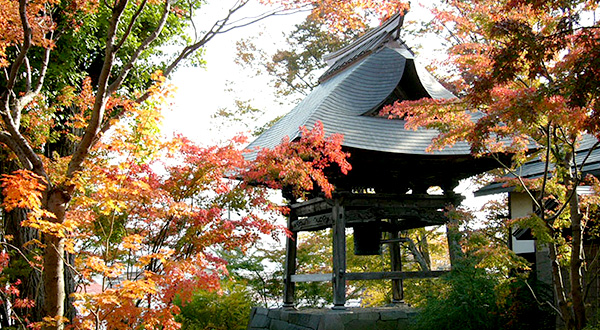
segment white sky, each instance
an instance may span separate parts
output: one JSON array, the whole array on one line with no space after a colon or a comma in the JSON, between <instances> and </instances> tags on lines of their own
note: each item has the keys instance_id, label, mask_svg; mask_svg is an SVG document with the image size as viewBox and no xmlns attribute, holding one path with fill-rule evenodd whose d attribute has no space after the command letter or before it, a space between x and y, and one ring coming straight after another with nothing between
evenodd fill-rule
<instances>
[{"instance_id":1,"label":"white sky","mask_svg":"<svg viewBox=\"0 0 600 330\"><path fill-rule=\"evenodd\" d=\"M279 47L283 47L284 34L292 30L295 24L300 24L307 14L297 14L290 16L270 17L251 26L238 29L217 36L207 44L205 56L206 68L181 67L172 77L171 82L177 87L174 110L165 113L164 128L165 133L178 132L200 144L212 144L226 139L244 128L243 127L233 128L224 132L216 131L217 127L210 117L214 113L220 108L230 106L230 102L234 96L231 92L227 92L228 82L235 82L236 97L242 99L251 99L254 107L268 110L269 115L265 118L265 122L292 109L282 109L275 99L267 77L250 77L248 72L242 71L241 67L234 63L236 55L236 41L255 36L257 46L274 51ZM199 24L213 24L216 17L222 17L223 10L227 9L232 1L214 1L208 7L204 14L198 17ZM255 14L260 13L264 9L256 5L252 7L242 9Z\"/></svg>"}]
</instances>

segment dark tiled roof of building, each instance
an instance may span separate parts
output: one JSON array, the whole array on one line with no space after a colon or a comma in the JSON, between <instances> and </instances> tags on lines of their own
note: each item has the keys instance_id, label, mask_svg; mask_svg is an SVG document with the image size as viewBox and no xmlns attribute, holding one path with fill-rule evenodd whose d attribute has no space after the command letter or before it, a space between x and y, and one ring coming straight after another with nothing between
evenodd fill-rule
<instances>
[{"instance_id":1,"label":"dark tiled roof of building","mask_svg":"<svg viewBox=\"0 0 600 330\"><path fill-rule=\"evenodd\" d=\"M598 176L600 175L600 149L592 149L598 140L593 136L589 135L585 135L580 143L575 156L575 162L581 169L583 173ZM526 163L516 170L516 174L525 179L530 179L540 177L543 175L546 163L538 159ZM482 196L513 191L515 187L509 186L502 182L498 182L487 185L474 193L475 196ZM505 178L514 178L514 175L509 175ZM550 170L554 169L553 168L552 164L550 164Z\"/></svg>"},{"instance_id":2,"label":"dark tiled roof of building","mask_svg":"<svg viewBox=\"0 0 600 330\"><path fill-rule=\"evenodd\" d=\"M360 149L401 154L426 155L469 155L470 149L466 143L459 143L452 147L431 153L426 150L438 132L430 130L406 130L404 120L382 118L369 115L384 104L397 88L405 90L411 99L426 97L437 99L454 98L453 94L446 89L415 60L412 53L403 42L396 39L395 33L402 23L397 15L380 27L363 37L353 44L333 54L328 57L332 62L317 87L291 111L249 145L247 149L252 150L246 157L253 160L258 149L275 147L286 135L292 140L299 137L299 126L310 128L318 121L322 121L326 135L340 133L344 135L343 146Z\"/></svg>"}]
</instances>

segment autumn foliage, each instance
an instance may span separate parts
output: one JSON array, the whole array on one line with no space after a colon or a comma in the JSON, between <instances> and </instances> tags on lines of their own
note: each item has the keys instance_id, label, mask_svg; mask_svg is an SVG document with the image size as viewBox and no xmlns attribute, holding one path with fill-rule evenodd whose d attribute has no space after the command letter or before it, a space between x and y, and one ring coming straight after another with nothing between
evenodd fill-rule
<instances>
[{"instance_id":1,"label":"autumn foliage","mask_svg":"<svg viewBox=\"0 0 600 330\"><path fill-rule=\"evenodd\" d=\"M303 129L303 136L296 142L285 141L273 150L262 150L254 163L246 161L240 147L245 140L237 138L222 146L200 147L180 135L166 141L157 134L160 117L156 103L152 106L135 106L107 138L98 143L83 171L78 172L72 181L75 191L62 224L44 220L50 216L40 208L45 182L39 176L24 170L2 177L5 209L19 207L31 210L28 220L21 225L34 227L48 234L66 238L65 251L75 256L74 263L67 266L76 272L77 291L73 296L79 315L71 325L76 328L89 329L99 325L118 329L162 326L166 329L177 329L179 325L174 318L179 311L173 302L176 298L185 302L198 289L218 290L221 278L227 277L226 262L214 253L221 249L246 249L263 235L273 234L275 229L285 230L275 224L273 219L285 209L269 201L267 187L279 188L285 185L300 194L317 188L330 195L332 188L323 173L334 163L345 172L349 169L345 153L341 152L341 136L326 138L319 123L313 130ZM17 283L12 283L13 293L18 295ZM85 85L77 99L85 94ZM4 262L9 256L3 252ZM17 299L16 303L28 303Z\"/></svg>"},{"instance_id":2,"label":"autumn foliage","mask_svg":"<svg viewBox=\"0 0 600 330\"><path fill-rule=\"evenodd\" d=\"M340 174L346 174L352 168L346 159L349 155L341 150L343 136L339 134L334 134L326 138L322 123L317 122L312 130L308 130L305 126L300 128L301 136L297 141L291 141L286 137L281 144L272 149L264 149L259 151L256 158L256 162L245 175L252 181L261 182L275 188L289 190L295 198L304 197L304 193L312 193L322 191L325 196L330 198L334 187L327 179L326 170L335 165Z\"/></svg>"},{"instance_id":3,"label":"autumn foliage","mask_svg":"<svg viewBox=\"0 0 600 330\"><path fill-rule=\"evenodd\" d=\"M185 295L192 287L215 288L223 273L223 261L214 257L213 249L249 246L259 235L273 231L272 215L279 209L266 200L265 186L287 178L285 170L274 181L270 170L252 179L253 186L246 183L243 176L249 166L238 150L240 139L220 147L200 147L181 137L166 140L158 137L160 112L170 91L165 83L170 74L183 63L194 65L202 63L201 50L215 36L285 11L282 7L257 18L239 17L248 0L234 2L231 8L207 30L192 37L185 36L195 12L204 5L205 1L89 1L21 0L0 2L0 66L4 73L0 78L0 143L2 150L3 227L0 254L2 289L7 288L0 315L0 326L40 326L47 329L64 329L66 319L74 319L73 298L77 301L80 317L71 325L84 328L103 326L111 328L164 326L174 328L172 313L177 311L172 302L175 295ZM304 179L301 190L309 188L308 179L313 180L327 192L331 189L321 172L327 160L340 161L328 144L336 141L319 142L317 137L305 144L315 143L315 170L291 160L289 166L305 166L293 173ZM99 282L101 293L93 294L84 290L95 282ZM299 155L284 148L279 151L293 158ZM166 44L173 53L164 54ZM285 185L295 185L292 178Z\"/></svg>"},{"instance_id":4,"label":"autumn foliage","mask_svg":"<svg viewBox=\"0 0 600 330\"><path fill-rule=\"evenodd\" d=\"M310 16L313 20L326 22L330 26L332 31L362 30L370 24L369 20L374 18L383 21L397 13L408 9L410 4L406 1L396 0L375 1L377 0L354 0L348 1L326 0L260 0L261 3L272 4L280 4L288 8L308 7L312 10Z\"/></svg>"}]
</instances>

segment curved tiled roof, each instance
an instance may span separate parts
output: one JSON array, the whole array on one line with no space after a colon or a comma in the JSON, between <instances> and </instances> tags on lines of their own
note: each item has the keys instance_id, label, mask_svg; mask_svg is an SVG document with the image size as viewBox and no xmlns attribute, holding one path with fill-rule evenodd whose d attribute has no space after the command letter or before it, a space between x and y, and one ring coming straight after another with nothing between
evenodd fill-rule
<instances>
[{"instance_id":1,"label":"curved tiled roof","mask_svg":"<svg viewBox=\"0 0 600 330\"><path fill-rule=\"evenodd\" d=\"M341 133L344 137L343 145L347 147L375 151L403 154L432 155L426 149L438 132L431 130L406 130L404 120L390 119L365 115L380 107L402 81L406 88L423 90L431 97L437 99L455 97L414 60L411 52L405 45L392 40L326 79L290 112L250 144L246 149L253 150L264 148L271 148L280 143L283 137L287 136L292 140L299 137L299 126L305 126L311 129L317 121L322 121L326 135ZM466 143L459 143L453 147L433 152L434 155L469 155L470 149ZM252 151L247 157L251 159L255 157L257 151Z\"/></svg>"}]
</instances>

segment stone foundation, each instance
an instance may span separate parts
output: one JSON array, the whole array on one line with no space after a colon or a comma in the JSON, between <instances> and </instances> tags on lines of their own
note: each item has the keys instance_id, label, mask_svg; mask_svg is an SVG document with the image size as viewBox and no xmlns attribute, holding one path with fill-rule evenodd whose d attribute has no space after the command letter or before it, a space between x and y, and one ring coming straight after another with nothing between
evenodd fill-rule
<instances>
[{"instance_id":1,"label":"stone foundation","mask_svg":"<svg viewBox=\"0 0 600 330\"><path fill-rule=\"evenodd\" d=\"M410 307L404 306L396 307L366 308L350 308L346 310L316 309L289 310L277 309L269 309L257 307L252 309L248 326L248 330L360 330L364 329L375 330L404 330L409 329L409 325L414 322L416 315L416 311Z\"/></svg>"}]
</instances>

